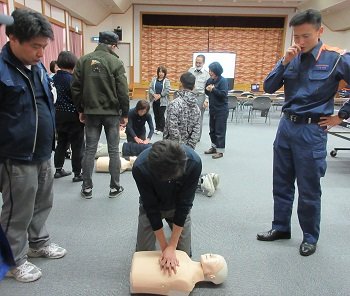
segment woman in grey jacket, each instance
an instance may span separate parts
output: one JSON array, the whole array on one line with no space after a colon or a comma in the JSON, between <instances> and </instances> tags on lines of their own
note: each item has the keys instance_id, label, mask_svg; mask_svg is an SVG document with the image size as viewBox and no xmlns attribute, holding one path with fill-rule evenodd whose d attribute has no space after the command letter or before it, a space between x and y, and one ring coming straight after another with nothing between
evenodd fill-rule
<instances>
[{"instance_id":1,"label":"woman in grey jacket","mask_svg":"<svg viewBox=\"0 0 350 296\"><path fill-rule=\"evenodd\" d=\"M155 131L156 134L159 134L164 131L165 122L165 118L164 116L166 108L168 104L169 98L170 84L170 80L166 78L167 73L167 69L163 66L159 66L157 69L157 77L153 77L149 87L149 98L152 103L153 101L153 110L156 128Z\"/></svg>"}]
</instances>

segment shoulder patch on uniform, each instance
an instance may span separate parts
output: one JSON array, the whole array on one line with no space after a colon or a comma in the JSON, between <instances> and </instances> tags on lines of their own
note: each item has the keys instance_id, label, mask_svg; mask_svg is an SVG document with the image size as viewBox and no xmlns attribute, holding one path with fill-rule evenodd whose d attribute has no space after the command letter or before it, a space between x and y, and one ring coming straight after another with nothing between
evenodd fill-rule
<instances>
[{"instance_id":1,"label":"shoulder patch on uniform","mask_svg":"<svg viewBox=\"0 0 350 296\"><path fill-rule=\"evenodd\" d=\"M320 56L323 51L330 51L338 53L339 55L343 55L348 51L344 49L341 49L337 47L330 46L326 44L324 44L320 47L316 60L318 60Z\"/></svg>"},{"instance_id":2,"label":"shoulder patch on uniform","mask_svg":"<svg viewBox=\"0 0 350 296\"><path fill-rule=\"evenodd\" d=\"M323 45L324 49L324 50L338 52L336 53L343 54L347 51L346 50L336 47L330 46L326 44Z\"/></svg>"}]
</instances>

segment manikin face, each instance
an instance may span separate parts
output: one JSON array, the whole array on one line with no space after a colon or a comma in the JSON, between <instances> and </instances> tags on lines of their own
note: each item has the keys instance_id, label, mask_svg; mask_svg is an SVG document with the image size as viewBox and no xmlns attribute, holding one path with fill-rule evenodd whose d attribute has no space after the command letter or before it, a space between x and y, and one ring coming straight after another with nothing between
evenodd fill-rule
<instances>
[{"instance_id":1,"label":"manikin face","mask_svg":"<svg viewBox=\"0 0 350 296\"><path fill-rule=\"evenodd\" d=\"M293 29L294 42L301 47L301 52L304 53L308 52L314 48L317 44L319 40L320 36L323 32L323 27L320 27L318 30L314 25L306 23L305 24L294 26Z\"/></svg>"},{"instance_id":2,"label":"manikin face","mask_svg":"<svg viewBox=\"0 0 350 296\"><path fill-rule=\"evenodd\" d=\"M197 70L201 70L203 68L204 62L202 57L196 57L195 64L195 66Z\"/></svg>"},{"instance_id":3,"label":"manikin face","mask_svg":"<svg viewBox=\"0 0 350 296\"><path fill-rule=\"evenodd\" d=\"M201 255L201 263L204 275L206 279L216 284L218 284L223 283L227 276L227 264L225 260L222 256L215 254L203 254L205 255Z\"/></svg>"},{"instance_id":4,"label":"manikin face","mask_svg":"<svg viewBox=\"0 0 350 296\"><path fill-rule=\"evenodd\" d=\"M35 37L29 41L25 41L20 43L18 39L12 35L9 36L10 42L10 46L13 53L24 65L36 65L44 55L44 50L48 44L50 39L46 37Z\"/></svg>"}]
</instances>

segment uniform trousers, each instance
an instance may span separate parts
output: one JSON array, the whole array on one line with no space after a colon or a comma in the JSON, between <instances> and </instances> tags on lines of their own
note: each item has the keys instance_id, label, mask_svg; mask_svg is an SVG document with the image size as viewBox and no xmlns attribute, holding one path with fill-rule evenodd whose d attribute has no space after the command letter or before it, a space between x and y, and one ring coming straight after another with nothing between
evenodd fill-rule
<instances>
[{"instance_id":1,"label":"uniform trousers","mask_svg":"<svg viewBox=\"0 0 350 296\"><path fill-rule=\"evenodd\" d=\"M274 219L272 223L272 228L281 231L290 232L291 228L291 217L293 204L295 193L295 180L298 187L298 207L297 211L300 225L303 232L303 242L307 242L312 244L316 244L319 238L320 226L321 200L321 191L320 178L324 176L326 171L326 153L327 135L324 129L317 124L302 124L294 123L285 117L281 118L274 143L273 174Z\"/></svg>"},{"instance_id":2,"label":"uniform trousers","mask_svg":"<svg viewBox=\"0 0 350 296\"><path fill-rule=\"evenodd\" d=\"M209 133L213 149L215 147L217 151L223 153L225 149L225 144L226 132L227 124L228 110L223 110L225 111L215 112L210 112L209 115L210 115L209 122L209 129L210 129Z\"/></svg>"}]
</instances>

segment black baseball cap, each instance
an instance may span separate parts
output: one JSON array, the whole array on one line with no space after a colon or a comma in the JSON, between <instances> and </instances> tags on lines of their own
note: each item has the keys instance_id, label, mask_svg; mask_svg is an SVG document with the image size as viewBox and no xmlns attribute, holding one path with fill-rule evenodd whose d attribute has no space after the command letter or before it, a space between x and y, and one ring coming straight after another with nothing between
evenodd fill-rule
<instances>
[{"instance_id":1,"label":"black baseball cap","mask_svg":"<svg viewBox=\"0 0 350 296\"><path fill-rule=\"evenodd\" d=\"M113 32L109 31L105 31L103 32L99 32L99 42L101 43L118 46L119 39L118 35Z\"/></svg>"},{"instance_id":2,"label":"black baseball cap","mask_svg":"<svg viewBox=\"0 0 350 296\"><path fill-rule=\"evenodd\" d=\"M0 14L0 25L2 24L9 25L13 24L14 20L12 16L9 16L4 14Z\"/></svg>"}]
</instances>

